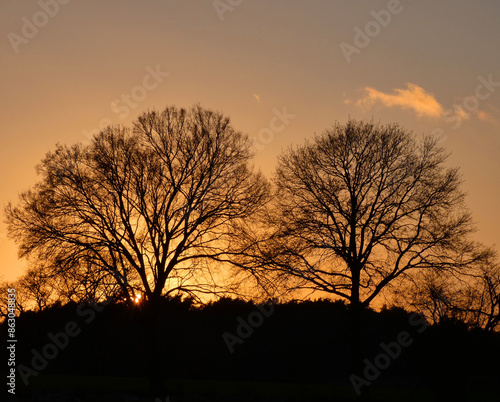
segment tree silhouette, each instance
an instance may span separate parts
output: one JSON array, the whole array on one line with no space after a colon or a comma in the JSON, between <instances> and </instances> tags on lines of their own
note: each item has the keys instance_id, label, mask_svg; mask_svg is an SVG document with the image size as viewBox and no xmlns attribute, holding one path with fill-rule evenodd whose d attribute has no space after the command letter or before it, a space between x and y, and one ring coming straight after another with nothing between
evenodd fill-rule
<instances>
[{"instance_id":1,"label":"tree silhouette","mask_svg":"<svg viewBox=\"0 0 500 402\"><path fill-rule=\"evenodd\" d=\"M492 332L500 328L500 267L496 261L496 253L492 250L484 249L483 258L470 264L465 272L461 272L458 276L456 272L422 272L410 282L400 287L396 292L395 303L415 309L423 313L429 321L436 324L444 320L460 320L472 328L481 328Z\"/></svg>"},{"instance_id":2,"label":"tree silhouette","mask_svg":"<svg viewBox=\"0 0 500 402\"><path fill-rule=\"evenodd\" d=\"M18 315L22 314L30 308L33 301L27 291L21 285L20 287L19 281L10 282L6 281L2 281L0 284L0 294L8 295L8 289L14 289L16 297L15 310L15 314ZM5 296L0 302L0 323L3 322L3 319L7 318L9 311L9 301L7 296Z\"/></svg>"},{"instance_id":3,"label":"tree silhouette","mask_svg":"<svg viewBox=\"0 0 500 402\"><path fill-rule=\"evenodd\" d=\"M133 128L109 127L97 135L89 145L57 146L56 150L48 153L36 170L42 179L33 189L21 194L19 206L7 205L6 210L9 236L19 244L21 256L44 262L45 269L62 278L74 278L68 289L69 294L92 294L96 296L117 293L117 286L130 302L141 291L149 301L156 301L175 292L212 292L218 289L209 261L222 253L230 240L231 225L248 218L261 206L267 196L268 185L261 175L253 172L248 164L251 157L249 139L233 129L228 118L218 113L196 106L188 110L169 107L162 112L152 111L143 114L135 122Z\"/></svg>"},{"instance_id":4,"label":"tree silhouette","mask_svg":"<svg viewBox=\"0 0 500 402\"><path fill-rule=\"evenodd\" d=\"M275 178L277 191L275 201L264 220L270 223L268 230L264 224L256 230L249 226L240 229L239 257L238 262L264 283L274 283L279 277L288 287L326 292L349 301L352 317L352 348L358 371L362 360L360 345L360 313L393 281L406 278L410 272L428 269L445 271L462 269L479 257L474 251L474 244L466 238L472 230L471 217L464 205L464 194L460 189L461 183L458 170L445 168L446 153L438 145L437 140L427 136L419 143L411 133L394 124L384 126L350 120L344 125L337 125L304 145L290 148L280 156Z\"/></svg>"}]
</instances>

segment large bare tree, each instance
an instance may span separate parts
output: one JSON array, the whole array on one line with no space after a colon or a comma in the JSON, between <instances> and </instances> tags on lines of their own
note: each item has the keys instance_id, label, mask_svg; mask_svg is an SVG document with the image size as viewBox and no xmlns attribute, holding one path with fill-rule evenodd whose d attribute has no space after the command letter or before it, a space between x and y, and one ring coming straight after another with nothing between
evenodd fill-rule
<instances>
[{"instance_id":1,"label":"large bare tree","mask_svg":"<svg viewBox=\"0 0 500 402\"><path fill-rule=\"evenodd\" d=\"M257 230L252 231L250 225L240 229L243 240L239 245L242 252L237 259L265 284L274 284L277 278L294 288L325 292L348 301L352 314L352 337L355 360L360 363L360 313L395 280L425 269L438 270L452 270L463 269L478 256L467 236L473 229L470 215L464 205L464 195L458 170L444 166L447 155L435 139L427 136L418 141L414 135L395 124L385 126L351 120L344 125L338 124L304 145L288 148L280 157L275 176L276 194L275 201L266 219L270 226L263 225Z\"/></svg>"},{"instance_id":2,"label":"large bare tree","mask_svg":"<svg viewBox=\"0 0 500 402\"><path fill-rule=\"evenodd\" d=\"M174 292L211 292L218 289L210 261L222 253L230 240L231 226L250 217L267 199L268 185L264 178L249 167L251 145L247 137L233 128L229 120L221 114L196 106L188 110L170 107L161 112L151 111L143 114L135 122L133 128L110 127L98 134L89 145L57 146L56 150L48 153L36 170L42 178L33 189L22 194L18 206L9 204L6 209L9 236L19 244L21 256L40 261L55 275L74 280L68 292L74 295L81 291L95 295L119 286L123 295L131 301L139 291L151 302Z\"/></svg>"}]
</instances>

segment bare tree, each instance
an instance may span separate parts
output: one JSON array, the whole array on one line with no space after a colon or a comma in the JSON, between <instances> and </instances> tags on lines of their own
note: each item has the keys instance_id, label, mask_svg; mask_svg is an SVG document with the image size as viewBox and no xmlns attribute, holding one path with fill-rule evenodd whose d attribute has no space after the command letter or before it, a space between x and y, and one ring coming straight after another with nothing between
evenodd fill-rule
<instances>
[{"instance_id":1,"label":"bare tree","mask_svg":"<svg viewBox=\"0 0 500 402\"><path fill-rule=\"evenodd\" d=\"M475 262L462 272L449 271L445 272L422 272L408 283L402 284L395 292L396 296L394 303L420 311L431 323L438 323L444 320L459 320L473 328L480 328L490 331L496 331L500 329L500 267L495 260L495 253L490 250L484 252L485 258Z\"/></svg>"},{"instance_id":2,"label":"bare tree","mask_svg":"<svg viewBox=\"0 0 500 402\"><path fill-rule=\"evenodd\" d=\"M130 302L140 291L151 302L174 292L212 292L218 289L209 261L221 254L230 240L230 226L249 217L267 200L268 184L261 175L253 172L248 164L251 157L249 140L245 135L234 130L227 117L197 106L188 110L170 107L161 112L151 111L140 116L134 124L133 130L121 127L109 127L94 138L90 145L58 146L55 151L47 154L36 170L42 179L33 189L22 194L18 206L8 205L6 209L9 236L19 244L21 257L29 257L45 263L55 275L76 280L80 286L67 285L68 297L84 293L105 293L118 284Z\"/></svg>"},{"instance_id":3,"label":"bare tree","mask_svg":"<svg viewBox=\"0 0 500 402\"><path fill-rule=\"evenodd\" d=\"M274 278L287 278L288 285L298 289L327 292L349 302L352 313L352 335L354 359L360 364L360 310L371 303L394 280L406 277L410 272L428 269L437 270L454 270L462 268L479 256L466 252L474 247L466 238L473 229L471 218L464 205L464 194L460 188L461 181L457 169L447 169L444 165L447 156L434 138L426 137L419 143L411 133L394 124L382 126L364 122L349 121L344 125L337 125L304 145L290 148L281 155L275 177L277 191L275 203L266 219L271 225L262 236L262 228L253 231L247 226L239 230L244 240L239 245L244 256L239 258L240 263L263 281L274 282Z\"/></svg>"},{"instance_id":4,"label":"bare tree","mask_svg":"<svg viewBox=\"0 0 500 402\"><path fill-rule=\"evenodd\" d=\"M470 300L473 307L470 309L476 318L475 317L476 326L481 327L489 331L500 331L500 266L496 264L487 266L486 266L481 275L481 280L471 293Z\"/></svg>"},{"instance_id":5,"label":"bare tree","mask_svg":"<svg viewBox=\"0 0 500 402\"><path fill-rule=\"evenodd\" d=\"M34 310L41 311L61 300L60 294L57 291L54 280L51 276L47 276L42 266L38 265L31 268L16 281L16 292L22 291L26 296L26 298L34 304Z\"/></svg>"},{"instance_id":6,"label":"bare tree","mask_svg":"<svg viewBox=\"0 0 500 402\"><path fill-rule=\"evenodd\" d=\"M9 289L14 289L15 293L15 314L18 315L23 313L35 307L32 299L28 296L26 291L23 287L19 285L17 281L11 282L4 281L0 283L0 294L2 295L2 299L0 301L0 317L6 318L9 312L9 300L7 296L9 293Z\"/></svg>"},{"instance_id":7,"label":"bare tree","mask_svg":"<svg viewBox=\"0 0 500 402\"><path fill-rule=\"evenodd\" d=\"M11 292L15 294L15 313L19 315L27 311L41 311L61 300L60 296L55 287L52 278L45 276L44 270L39 267L35 267L27 270L27 272L15 281L11 282L0 282L0 292L4 297L0 304L0 316L6 317L8 313L8 299L7 294Z\"/></svg>"}]
</instances>

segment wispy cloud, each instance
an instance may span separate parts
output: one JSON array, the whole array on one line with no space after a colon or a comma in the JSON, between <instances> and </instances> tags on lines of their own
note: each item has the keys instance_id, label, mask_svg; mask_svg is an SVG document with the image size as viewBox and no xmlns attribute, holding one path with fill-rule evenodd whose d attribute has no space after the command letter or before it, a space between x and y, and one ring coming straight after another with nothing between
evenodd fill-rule
<instances>
[{"instance_id":1,"label":"wispy cloud","mask_svg":"<svg viewBox=\"0 0 500 402\"><path fill-rule=\"evenodd\" d=\"M455 104L453 107L444 112L443 116L446 121L456 121L469 120L472 116L481 121L495 122L496 121L492 114L486 112L482 110L476 109L470 110L468 111L463 105L459 105Z\"/></svg>"},{"instance_id":2,"label":"wispy cloud","mask_svg":"<svg viewBox=\"0 0 500 402\"><path fill-rule=\"evenodd\" d=\"M410 109L416 112L417 116L439 117L443 114L444 110L442 106L435 98L433 94L426 91L422 87L408 82L406 89L395 88L392 93L385 93L371 87L364 87L364 96L355 103L359 106L371 106L378 102L382 103L385 107L399 107L405 109Z\"/></svg>"},{"instance_id":3,"label":"wispy cloud","mask_svg":"<svg viewBox=\"0 0 500 402\"><path fill-rule=\"evenodd\" d=\"M257 100L256 101L260 103L261 101L261 99L259 95L254 93L253 95L252 93L253 97Z\"/></svg>"},{"instance_id":4,"label":"wispy cloud","mask_svg":"<svg viewBox=\"0 0 500 402\"><path fill-rule=\"evenodd\" d=\"M493 116L493 114L491 114L482 110L478 110L480 109L473 111L473 113L479 120L484 121L495 122L496 120ZM496 115L498 113L497 111Z\"/></svg>"},{"instance_id":5,"label":"wispy cloud","mask_svg":"<svg viewBox=\"0 0 500 402\"><path fill-rule=\"evenodd\" d=\"M443 118L445 122L453 122L457 128L462 121L475 118L481 121L495 121L492 114L478 108L479 104L479 99L475 96L470 95L456 102L452 107L445 110L441 104L436 99L434 95L418 85L412 83L408 83L406 88L397 88L393 89L392 93L385 93L372 87L366 87L362 89L363 93L362 97L355 102L344 95L344 104L354 104L359 107L368 108L378 103L390 108L395 107L412 110L419 117Z\"/></svg>"},{"instance_id":6,"label":"wispy cloud","mask_svg":"<svg viewBox=\"0 0 500 402\"><path fill-rule=\"evenodd\" d=\"M480 120L492 120L492 116L491 116L487 113L483 111L479 111L478 110L477 115Z\"/></svg>"}]
</instances>

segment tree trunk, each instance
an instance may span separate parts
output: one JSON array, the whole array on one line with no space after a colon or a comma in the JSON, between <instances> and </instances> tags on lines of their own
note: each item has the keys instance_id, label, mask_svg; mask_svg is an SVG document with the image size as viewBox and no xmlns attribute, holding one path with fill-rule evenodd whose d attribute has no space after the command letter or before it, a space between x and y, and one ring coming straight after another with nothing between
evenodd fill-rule
<instances>
[{"instance_id":1,"label":"tree trunk","mask_svg":"<svg viewBox=\"0 0 500 402\"><path fill-rule=\"evenodd\" d=\"M352 373L361 378L364 378L363 365L364 356L363 352L362 329L361 327L363 307L360 301L359 287L360 275L360 270L354 269L356 270L352 270L352 284L350 304L350 342ZM364 386L360 390L361 393L358 398L360 400L369 400L370 396L368 387Z\"/></svg>"},{"instance_id":2,"label":"tree trunk","mask_svg":"<svg viewBox=\"0 0 500 402\"><path fill-rule=\"evenodd\" d=\"M162 398L165 393L163 382L164 372L163 368L165 363L164 358L162 355L161 340L161 313L160 315L161 305L160 300L154 297L148 300L147 300L144 311L145 319L145 329L147 332L147 339L149 339L148 356L146 363L148 366L149 388L150 396L154 398Z\"/></svg>"}]
</instances>

